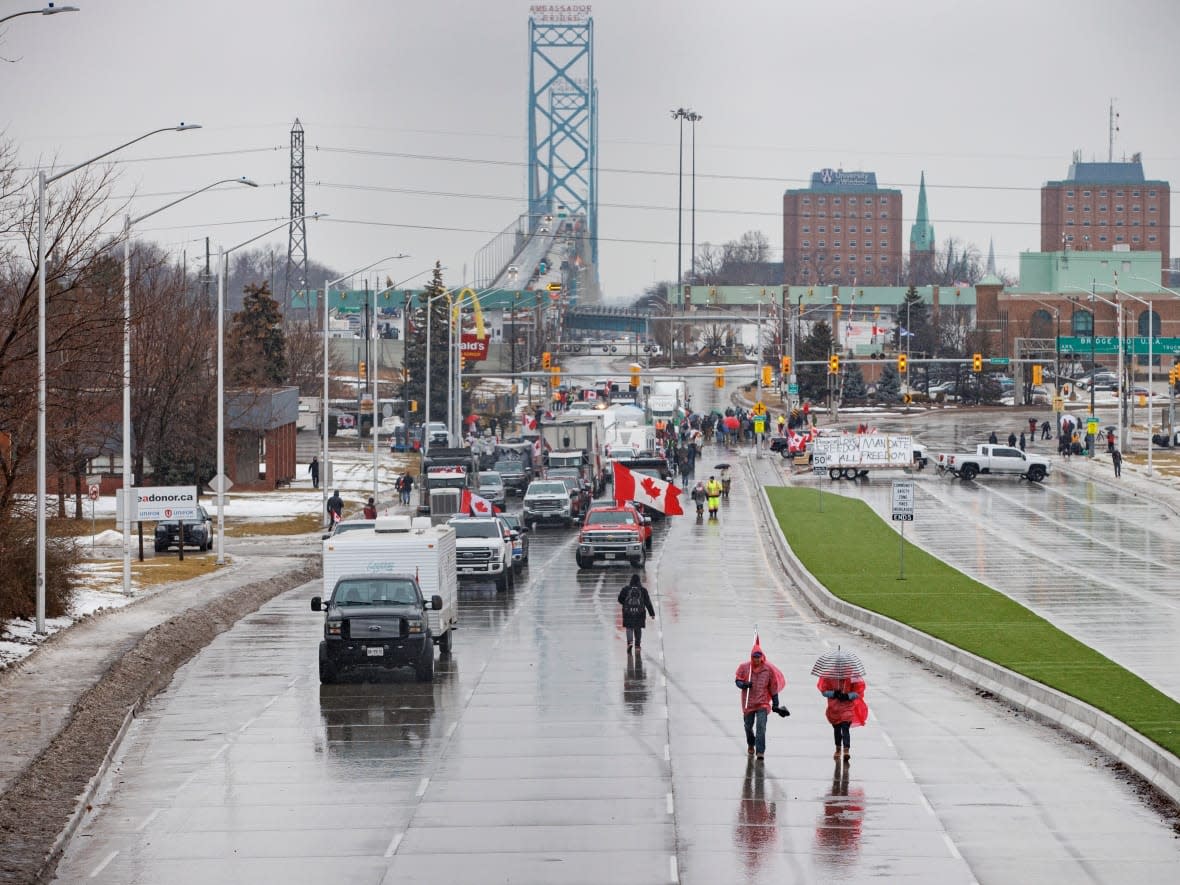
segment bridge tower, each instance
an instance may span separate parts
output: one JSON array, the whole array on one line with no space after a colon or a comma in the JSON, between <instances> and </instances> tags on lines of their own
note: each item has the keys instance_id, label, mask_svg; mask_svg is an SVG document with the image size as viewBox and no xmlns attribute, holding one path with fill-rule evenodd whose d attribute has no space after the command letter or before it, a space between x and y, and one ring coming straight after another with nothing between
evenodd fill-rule
<instances>
[{"instance_id":1,"label":"bridge tower","mask_svg":"<svg viewBox=\"0 0 1180 885\"><path fill-rule=\"evenodd\" d=\"M593 19L588 14L589 7L552 6L529 17L530 48L528 112L529 142L529 230L534 231L545 214L566 214L573 219L584 219L590 263L597 268L598 152L597 92L593 58Z\"/></svg>"},{"instance_id":2,"label":"bridge tower","mask_svg":"<svg viewBox=\"0 0 1180 885\"><path fill-rule=\"evenodd\" d=\"M281 302L288 311L291 305L291 295L294 290L308 290L308 264L306 238L305 201L304 131L300 121L297 117L291 130L290 151L290 215L288 252L284 284L284 295ZM309 315L313 308L310 295L307 301Z\"/></svg>"}]
</instances>

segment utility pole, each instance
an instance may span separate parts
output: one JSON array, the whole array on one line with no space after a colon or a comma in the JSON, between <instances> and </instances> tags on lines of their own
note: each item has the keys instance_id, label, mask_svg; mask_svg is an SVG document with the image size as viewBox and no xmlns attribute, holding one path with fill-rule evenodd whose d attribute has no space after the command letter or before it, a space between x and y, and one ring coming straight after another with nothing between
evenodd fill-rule
<instances>
[{"instance_id":1,"label":"utility pole","mask_svg":"<svg viewBox=\"0 0 1180 885\"><path fill-rule=\"evenodd\" d=\"M306 238L305 197L304 131L300 121L296 118L290 134L290 211L289 240L283 299L285 313L290 310L290 295L293 283L306 293L308 272L308 264ZM312 310L311 299L307 296L307 306L309 322Z\"/></svg>"}]
</instances>

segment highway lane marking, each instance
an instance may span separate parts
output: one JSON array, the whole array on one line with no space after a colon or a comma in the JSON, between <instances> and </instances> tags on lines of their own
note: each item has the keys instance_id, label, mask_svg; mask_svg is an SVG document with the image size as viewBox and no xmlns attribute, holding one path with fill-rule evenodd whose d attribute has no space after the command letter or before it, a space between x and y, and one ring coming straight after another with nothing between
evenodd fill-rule
<instances>
[{"instance_id":1,"label":"highway lane marking","mask_svg":"<svg viewBox=\"0 0 1180 885\"><path fill-rule=\"evenodd\" d=\"M660 685L662 688L667 686L667 680L665 674L661 673L660 678Z\"/></svg>"},{"instance_id":2,"label":"highway lane marking","mask_svg":"<svg viewBox=\"0 0 1180 885\"><path fill-rule=\"evenodd\" d=\"M392 839L384 854L384 858L390 858L395 854L401 842L404 837L404 833L398 833Z\"/></svg>"},{"instance_id":3,"label":"highway lane marking","mask_svg":"<svg viewBox=\"0 0 1180 885\"><path fill-rule=\"evenodd\" d=\"M279 699L280 695L276 695L269 701L264 705L263 710L267 710Z\"/></svg>"},{"instance_id":4,"label":"highway lane marking","mask_svg":"<svg viewBox=\"0 0 1180 885\"><path fill-rule=\"evenodd\" d=\"M909 782L914 782L914 778L911 771L904 761L898 760L898 763L904 775Z\"/></svg>"},{"instance_id":5,"label":"highway lane marking","mask_svg":"<svg viewBox=\"0 0 1180 885\"><path fill-rule=\"evenodd\" d=\"M668 816L674 814L674 801L673 794L670 792L666 794L666 807Z\"/></svg>"},{"instance_id":6,"label":"highway lane marking","mask_svg":"<svg viewBox=\"0 0 1180 885\"><path fill-rule=\"evenodd\" d=\"M90 874L89 878L96 878L115 858L119 852L116 850L107 855L103 860Z\"/></svg>"},{"instance_id":7,"label":"highway lane marking","mask_svg":"<svg viewBox=\"0 0 1180 885\"><path fill-rule=\"evenodd\" d=\"M474 689L472 689L467 692L465 699L465 704L469 704L474 694Z\"/></svg>"},{"instance_id":8,"label":"highway lane marking","mask_svg":"<svg viewBox=\"0 0 1180 885\"><path fill-rule=\"evenodd\" d=\"M243 733L252 725L257 722L259 717L254 717L245 723L239 730L239 734Z\"/></svg>"},{"instance_id":9,"label":"highway lane marking","mask_svg":"<svg viewBox=\"0 0 1180 885\"><path fill-rule=\"evenodd\" d=\"M673 883L679 883L677 856L673 855L670 858L670 881Z\"/></svg>"},{"instance_id":10,"label":"highway lane marking","mask_svg":"<svg viewBox=\"0 0 1180 885\"><path fill-rule=\"evenodd\" d=\"M182 782L178 788L178 793L182 792L188 788L201 772L201 768L193 772Z\"/></svg>"},{"instance_id":11,"label":"highway lane marking","mask_svg":"<svg viewBox=\"0 0 1180 885\"><path fill-rule=\"evenodd\" d=\"M148 825L159 815L161 809L155 809L146 817L136 829L137 832L141 832L145 830Z\"/></svg>"},{"instance_id":12,"label":"highway lane marking","mask_svg":"<svg viewBox=\"0 0 1180 885\"><path fill-rule=\"evenodd\" d=\"M962 856L955 845L950 836L945 833L942 834L944 842L947 846L953 858L957 860L962 860Z\"/></svg>"},{"instance_id":13,"label":"highway lane marking","mask_svg":"<svg viewBox=\"0 0 1180 885\"><path fill-rule=\"evenodd\" d=\"M932 806L923 794L920 794L919 797L921 802L923 806L932 817L937 817L936 813Z\"/></svg>"},{"instance_id":14,"label":"highway lane marking","mask_svg":"<svg viewBox=\"0 0 1180 885\"><path fill-rule=\"evenodd\" d=\"M430 777L423 777L421 780L415 795L417 798L421 798L426 791L430 781Z\"/></svg>"},{"instance_id":15,"label":"highway lane marking","mask_svg":"<svg viewBox=\"0 0 1180 885\"><path fill-rule=\"evenodd\" d=\"M895 745L888 735L882 732L881 736L886 745L892 749L895 749Z\"/></svg>"},{"instance_id":16,"label":"highway lane marking","mask_svg":"<svg viewBox=\"0 0 1180 885\"><path fill-rule=\"evenodd\" d=\"M218 759L229 747L229 743L224 743L218 750L214 752L210 758L210 761L214 761Z\"/></svg>"},{"instance_id":17,"label":"highway lane marking","mask_svg":"<svg viewBox=\"0 0 1180 885\"><path fill-rule=\"evenodd\" d=\"M666 762L670 762L670 744L665 743L664 748L664 758Z\"/></svg>"},{"instance_id":18,"label":"highway lane marking","mask_svg":"<svg viewBox=\"0 0 1180 885\"><path fill-rule=\"evenodd\" d=\"M449 739L453 734L457 727L459 721L453 721L448 727L445 733L445 737Z\"/></svg>"}]
</instances>

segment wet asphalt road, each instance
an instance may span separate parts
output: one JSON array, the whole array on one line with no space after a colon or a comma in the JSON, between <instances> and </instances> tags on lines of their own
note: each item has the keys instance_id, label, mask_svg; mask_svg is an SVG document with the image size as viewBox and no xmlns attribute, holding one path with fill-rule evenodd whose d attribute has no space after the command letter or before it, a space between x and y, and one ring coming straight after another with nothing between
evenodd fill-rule
<instances>
[{"instance_id":1,"label":"wet asphalt road","mask_svg":"<svg viewBox=\"0 0 1180 885\"><path fill-rule=\"evenodd\" d=\"M1093 752L877 646L818 622L795 603L766 555L750 495L756 482L775 482L776 463L714 452L743 466L718 523L681 518L657 525L656 549L644 575L658 606L641 657L627 657L616 597L629 569L575 570L570 533L555 529L534 533L527 579L506 595L476 584L462 590L462 627L432 686L418 686L409 673L380 684L319 685L315 673L321 618L307 609L313 586L282 596L217 639L136 719L91 817L74 838L59 869L59 881L138 883L254 882L703 883L734 882L1173 882L1178 853L1174 834ZM852 764L834 771L831 734L809 668L816 655L837 642L857 649L869 667L870 724L854 731ZM756 624L768 655L787 673L789 719L771 719L766 763L748 765L732 672L747 654Z\"/></svg>"}]
</instances>

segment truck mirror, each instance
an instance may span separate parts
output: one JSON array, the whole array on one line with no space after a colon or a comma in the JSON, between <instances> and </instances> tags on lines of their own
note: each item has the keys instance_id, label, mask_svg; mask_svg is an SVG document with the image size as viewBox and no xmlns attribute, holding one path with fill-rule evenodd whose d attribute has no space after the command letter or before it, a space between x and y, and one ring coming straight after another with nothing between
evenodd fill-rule
<instances>
[{"instance_id":1,"label":"truck mirror","mask_svg":"<svg viewBox=\"0 0 1180 885\"><path fill-rule=\"evenodd\" d=\"M431 601L432 605L432 609L436 611L440 611L443 607L443 601L441 595L433 595Z\"/></svg>"},{"instance_id":2,"label":"truck mirror","mask_svg":"<svg viewBox=\"0 0 1180 885\"><path fill-rule=\"evenodd\" d=\"M318 612L322 609L321 599L318 595L312 598L310 604L311 610Z\"/></svg>"}]
</instances>

